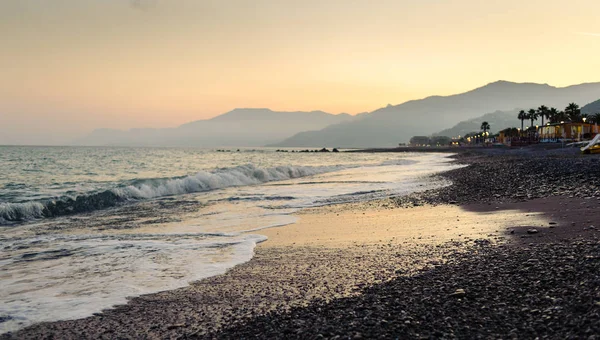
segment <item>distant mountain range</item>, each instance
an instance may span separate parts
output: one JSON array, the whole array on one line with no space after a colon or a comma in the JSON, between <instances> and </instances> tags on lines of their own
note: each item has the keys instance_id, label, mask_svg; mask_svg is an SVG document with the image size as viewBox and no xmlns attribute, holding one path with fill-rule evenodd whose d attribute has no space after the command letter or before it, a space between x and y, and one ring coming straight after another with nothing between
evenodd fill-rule
<instances>
[{"instance_id":1,"label":"distant mountain range","mask_svg":"<svg viewBox=\"0 0 600 340\"><path fill-rule=\"evenodd\" d=\"M520 127L520 120L517 118L518 110L513 110L511 111L498 111L486 114L482 116L460 122L451 128L434 133L437 136L449 136L447 137L463 136L471 132L479 132L481 125L484 121L490 123L490 133L495 133L508 127Z\"/></svg>"},{"instance_id":2,"label":"distant mountain range","mask_svg":"<svg viewBox=\"0 0 600 340\"><path fill-rule=\"evenodd\" d=\"M385 147L394 146L401 142L407 142L413 135L429 135L462 121L475 118L486 112L536 108L542 105L564 108L569 102L587 103L600 98L600 82L583 84L560 88L545 84L521 83L498 81L465 93L448 96L434 96L419 100L410 101L399 105L382 108L366 115L361 119L329 126L319 131L302 132L274 145L284 146L317 147L321 146L342 147Z\"/></svg>"},{"instance_id":3,"label":"distant mountain range","mask_svg":"<svg viewBox=\"0 0 600 340\"><path fill-rule=\"evenodd\" d=\"M581 105L600 99L600 82L576 85L560 88L544 84L498 81L465 93L448 96L435 96L409 101L399 105L390 105L372 112L353 116L346 114L335 115L320 111L304 112L278 112L267 109L237 109L208 120L200 120L169 129L134 129L127 131L108 129L99 129L74 143L80 145L187 146L214 147L225 146L326 147L382 147L395 146L401 142L407 142L412 136L433 134L456 135L479 130L483 112L494 112L485 115L493 130L520 125L515 112L521 109L537 108L541 105L563 109L570 101ZM452 129L442 130L453 125Z\"/></svg>"},{"instance_id":4,"label":"distant mountain range","mask_svg":"<svg viewBox=\"0 0 600 340\"><path fill-rule=\"evenodd\" d=\"M301 131L318 130L330 125L354 120L357 117L346 114L335 115L320 111L304 112L278 112L267 109L237 109L207 120L199 120L182 125L176 128L154 129L133 129L126 131L114 129L97 129L87 136L73 143L77 145L139 146L189 146L212 147L241 147L245 146L257 147L278 142Z\"/></svg>"},{"instance_id":5,"label":"distant mountain range","mask_svg":"<svg viewBox=\"0 0 600 340\"><path fill-rule=\"evenodd\" d=\"M517 116L519 110L514 110L510 111L498 111L486 114L482 116L468 120L460 122L451 128L432 134L438 136L445 136L452 137L460 135L463 136L468 133L473 132L479 132L482 123L485 121L490 124L490 133L495 133L506 128L515 127L520 127L521 123ZM581 113L591 115L596 113L600 113L600 100L598 100L581 107ZM530 122L525 120L525 126L529 126ZM541 118L537 121L538 123Z\"/></svg>"},{"instance_id":6,"label":"distant mountain range","mask_svg":"<svg viewBox=\"0 0 600 340\"><path fill-rule=\"evenodd\" d=\"M588 104L581 108L581 113L584 114L592 115L598 113L600 113L600 99Z\"/></svg>"}]
</instances>

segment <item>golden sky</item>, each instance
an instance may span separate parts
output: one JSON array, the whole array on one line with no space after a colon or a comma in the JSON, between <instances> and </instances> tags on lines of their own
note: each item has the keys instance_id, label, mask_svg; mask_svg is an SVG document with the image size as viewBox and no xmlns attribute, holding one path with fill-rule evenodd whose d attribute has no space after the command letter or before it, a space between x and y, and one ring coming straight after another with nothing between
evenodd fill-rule
<instances>
[{"instance_id":1,"label":"golden sky","mask_svg":"<svg viewBox=\"0 0 600 340\"><path fill-rule=\"evenodd\" d=\"M537 82L560 86L600 80L600 1L596 0L301 0L0 0L0 137L40 133L52 127L56 134L81 134L97 127L172 127L189 121L211 117L238 107L267 107L277 110L322 110L333 113L347 112L353 114L435 94L445 95L463 92L500 79L521 82Z\"/></svg>"}]
</instances>

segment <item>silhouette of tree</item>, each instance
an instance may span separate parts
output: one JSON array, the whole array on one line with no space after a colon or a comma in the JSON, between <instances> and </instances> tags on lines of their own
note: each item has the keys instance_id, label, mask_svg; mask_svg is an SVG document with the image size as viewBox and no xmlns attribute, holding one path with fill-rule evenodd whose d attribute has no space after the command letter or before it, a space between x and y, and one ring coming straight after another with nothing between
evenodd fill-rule
<instances>
[{"instance_id":1,"label":"silhouette of tree","mask_svg":"<svg viewBox=\"0 0 600 340\"><path fill-rule=\"evenodd\" d=\"M569 120L574 121L578 121L580 118L580 109L578 105L574 103L570 103L565 109L564 111Z\"/></svg>"},{"instance_id":2,"label":"silhouette of tree","mask_svg":"<svg viewBox=\"0 0 600 340\"><path fill-rule=\"evenodd\" d=\"M590 119L596 124L600 124L600 112L593 114Z\"/></svg>"},{"instance_id":3,"label":"silhouette of tree","mask_svg":"<svg viewBox=\"0 0 600 340\"><path fill-rule=\"evenodd\" d=\"M482 122L480 129L483 130L484 134L489 130L490 130L490 125L487 121L483 121L485 122Z\"/></svg>"},{"instance_id":4,"label":"silhouette of tree","mask_svg":"<svg viewBox=\"0 0 600 340\"><path fill-rule=\"evenodd\" d=\"M531 127L533 127L533 123L535 119L536 121L538 117L538 114L536 110L534 109L530 109L527 113L527 117L531 122Z\"/></svg>"},{"instance_id":5,"label":"silhouette of tree","mask_svg":"<svg viewBox=\"0 0 600 340\"><path fill-rule=\"evenodd\" d=\"M521 132L523 129L523 123L526 118L527 120L527 113L523 110L521 110L518 114L518 119L522 120L521 121Z\"/></svg>"},{"instance_id":6,"label":"silhouette of tree","mask_svg":"<svg viewBox=\"0 0 600 340\"><path fill-rule=\"evenodd\" d=\"M544 118L549 118L550 114L550 110L545 105L541 105L537 110L539 117L541 117L541 126L545 125L544 124Z\"/></svg>"},{"instance_id":7,"label":"silhouette of tree","mask_svg":"<svg viewBox=\"0 0 600 340\"><path fill-rule=\"evenodd\" d=\"M579 115L580 121L583 122L584 122L583 119L585 118L587 123L588 121L589 123L590 116L587 114L583 114L583 113Z\"/></svg>"},{"instance_id":8,"label":"silhouette of tree","mask_svg":"<svg viewBox=\"0 0 600 340\"><path fill-rule=\"evenodd\" d=\"M549 109L548 117L550 122L553 123L557 123L559 120L560 122L559 115L560 114L559 110L553 107Z\"/></svg>"}]
</instances>

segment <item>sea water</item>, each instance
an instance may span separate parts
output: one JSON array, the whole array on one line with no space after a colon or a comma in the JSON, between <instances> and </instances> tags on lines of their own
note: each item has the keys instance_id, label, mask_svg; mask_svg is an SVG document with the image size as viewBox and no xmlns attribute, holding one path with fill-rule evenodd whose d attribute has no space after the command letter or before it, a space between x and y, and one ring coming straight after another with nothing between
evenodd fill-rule
<instances>
[{"instance_id":1,"label":"sea water","mask_svg":"<svg viewBox=\"0 0 600 340\"><path fill-rule=\"evenodd\" d=\"M127 302L127 298L186 286L190 282L223 273L228 269L251 259L256 244L267 239L259 233L261 229L284 226L295 222L294 212L307 207L369 200L430 189L449 184L441 179L435 180L429 176L456 167L446 155L405 153L319 153L277 152L271 149L214 150L191 148L0 147L0 333L17 330L37 322L81 318L110 307Z\"/></svg>"}]
</instances>

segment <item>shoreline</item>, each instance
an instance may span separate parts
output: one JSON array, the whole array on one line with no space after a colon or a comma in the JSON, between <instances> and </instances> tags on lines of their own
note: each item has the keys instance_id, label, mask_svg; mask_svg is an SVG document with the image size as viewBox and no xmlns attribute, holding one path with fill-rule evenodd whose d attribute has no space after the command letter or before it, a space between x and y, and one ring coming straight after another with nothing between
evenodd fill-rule
<instances>
[{"instance_id":1,"label":"shoreline","mask_svg":"<svg viewBox=\"0 0 600 340\"><path fill-rule=\"evenodd\" d=\"M188 287L134 298L128 303L84 319L37 324L12 334L3 334L0 338L30 338L51 337L68 338L155 337L166 338L189 337L226 338L241 337L260 337L264 320L278 320L295 330L289 334L283 329L273 327L271 336L299 337L312 329L309 316L302 314L317 308L325 309L365 295L371 289L447 267L483 246L488 252L509 249L543 246L583 238L597 242L599 232L586 225L599 222L600 195L585 186L575 193L565 183L546 189L544 196L534 189L541 185L547 188L553 177L530 184L517 183L520 188L515 194L495 196L482 195L484 190L476 186L483 179L473 175L474 171L497 168L529 166L536 164L510 155L511 160L486 159L479 155L469 158L457 154L457 161L471 163L471 167L451 171L442 175L454 181L453 186L428 192L370 202L313 208L298 214L300 221L296 224L257 231L270 239L257 245L253 259L221 275L192 283ZM497 183L509 192L512 186L509 182ZM295 315L296 323L286 324L289 315ZM579 185L579 179L576 175L570 184ZM527 232L532 228L540 229L534 235ZM340 327L341 335L352 334ZM548 177L549 172L541 172L540 178ZM594 180L593 173L582 180ZM338 306L349 312L351 306ZM550 169L564 175L558 167ZM254 328L254 336L248 332Z\"/></svg>"}]
</instances>

